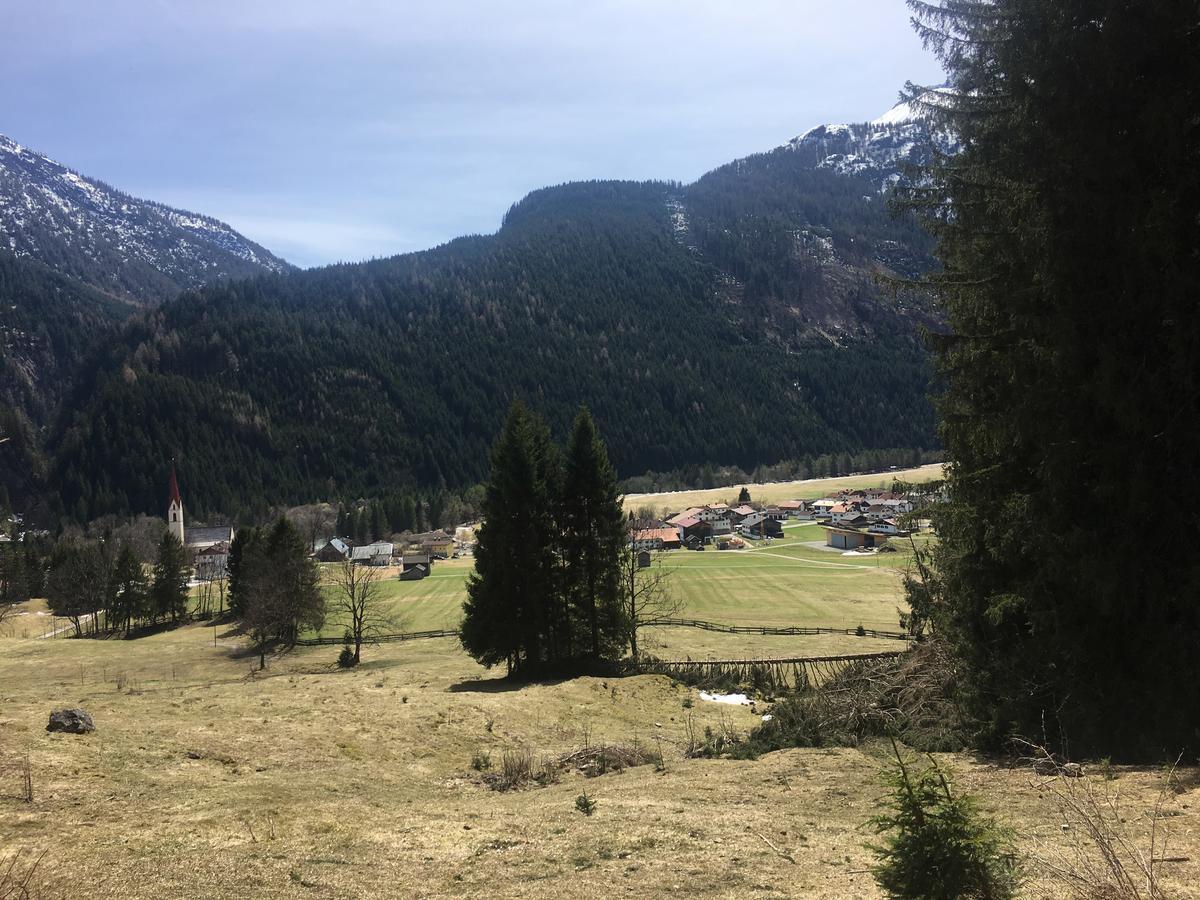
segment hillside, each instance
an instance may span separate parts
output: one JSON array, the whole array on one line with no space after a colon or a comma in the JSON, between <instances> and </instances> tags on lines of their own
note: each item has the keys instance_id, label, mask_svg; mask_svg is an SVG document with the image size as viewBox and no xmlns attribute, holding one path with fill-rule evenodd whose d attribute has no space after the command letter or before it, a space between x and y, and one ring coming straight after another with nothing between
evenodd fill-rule
<instances>
[{"instance_id":1,"label":"hillside","mask_svg":"<svg viewBox=\"0 0 1200 900\"><path fill-rule=\"evenodd\" d=\"M158 509L168 458L177 457L195 514L242 511L322 496L381 495L405 486L468 486L484 476L490 443L511 397L526 397L561 433L580 401L591 406L622 475L698 462L753 464L809 453L933 444L933 417L926 396L929 375L920 330L935 321L917 300L881 287L876 276L906 275L932 266L930 239L909 220L891 216L883 190L905 156L924 151L916 139L872 171L840 171L802 138L779 149L730 164L687 186L674 183L587 182L538 190L510 209L498 234L463 238L428 252L213 286L184 296L134 323L107 350L93 382L83 384L56 436L57 475L67 510L79 516Z\"/></svg>"},{"instance_id":2,"label":"hillside","mask_svg":"<svg viewBox=\"0 0 1200 900\"><path fill-rule=\"evenodd\" d=\"M225 279L286 270L290 265L216 219L131 197L99 181L84 176L0 134L0 247L22 258L30 258L111 295L148 304L172 298L181 290Z\"/></svg>"}]
</instances>

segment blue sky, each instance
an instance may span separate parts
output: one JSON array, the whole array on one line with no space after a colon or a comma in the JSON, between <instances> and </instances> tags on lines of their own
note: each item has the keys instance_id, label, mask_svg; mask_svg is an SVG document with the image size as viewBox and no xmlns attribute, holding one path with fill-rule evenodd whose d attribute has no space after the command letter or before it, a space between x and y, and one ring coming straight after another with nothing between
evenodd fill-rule
<instances>
[{"instance_id":1,"label":"blue sky","mask_svg":"<svg viewBox=\"0 0 1200 900\"><path fill-rule=\"evenodd\" d=\"M724 162L778 145L817 123L873 119L892 105L906 78L931 84L942 78L936 63L911 32L902 0L591 0L436 0L298 0L270 3L253 0L40 0L6 4L0 60L0 132L131 193L216 216L298 265L362 259L432 246L461 234L494 231L509 205L537 187L585 178L673 179L690 181Z\"/></svg>"}]
</instances>

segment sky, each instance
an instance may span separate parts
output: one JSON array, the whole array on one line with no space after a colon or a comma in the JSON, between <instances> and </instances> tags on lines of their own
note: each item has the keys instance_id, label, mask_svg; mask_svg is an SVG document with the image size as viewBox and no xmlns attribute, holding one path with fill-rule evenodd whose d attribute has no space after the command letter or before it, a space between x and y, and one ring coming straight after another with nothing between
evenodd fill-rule
<instances>
[{"instance_id":1,"label":"sky","mask_svg":"<svg viewBox=\"0 0 1200 900\"><path fill-rule=\"evenodd\" d=\"M535 188L580 179L670 179L689 182L727 161L775 147L818 123L867 121L891 108L906 80L932 85L943 75L911 30L903 0L589 0L434 0L108 0L96 4L73 0L2 0L0 133L131 194L217 217L298 266L352 261L431 247L463 234L493 232L508 207Z\"/></svg>"}]
</instances>

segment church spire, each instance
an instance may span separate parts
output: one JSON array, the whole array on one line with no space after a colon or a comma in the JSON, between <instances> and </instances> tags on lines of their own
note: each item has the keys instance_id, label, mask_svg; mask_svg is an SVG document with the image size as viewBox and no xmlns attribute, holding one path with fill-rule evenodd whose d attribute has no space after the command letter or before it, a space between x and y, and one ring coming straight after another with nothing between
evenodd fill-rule
<instances>
[{"instance_id":1,"label":"church spire","mask_svg":"<svg viewBox=\"0 0 1200 900\"><path fill-rule=\"evenodd\" d=\"M182 506L182 502L177 480L174 461L172 461L170 473L169 486L169 505L177 504Z\"/></svg>"},{"instance_id":2,"label":"church spire","mask_svg":"<svg viewBox=\"0 0 1200 900\"><path fill-rule=\"evenodd\" d=\"M167 513L167 523L169 531L174 534L181 544L185 543L184 515L183 506L175 469L174 460L172 460L169 483L169 499Z\"/></svg>"}]
</instances>

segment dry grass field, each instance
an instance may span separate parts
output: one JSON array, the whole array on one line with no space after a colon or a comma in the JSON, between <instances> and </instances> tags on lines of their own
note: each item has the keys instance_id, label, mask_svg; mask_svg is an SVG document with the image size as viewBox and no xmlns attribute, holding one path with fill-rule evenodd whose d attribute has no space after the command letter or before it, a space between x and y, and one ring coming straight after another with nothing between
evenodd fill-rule
<instances>
[{"instance_id":1,"label":"dry grass field","mask_svg":"<svg viewBox=\"0 0 1200 900\"><path fill-rule=\"evenodd\" d=\"M943 478L943 467L940 462L915 468L878 473L760 484L751 483L711 489L638 494L627 495L624 499L626 509L633 511L647 506L659 513L666 511L676 512L689 507L724 501L734 504L742 487L748 488L755 502L772 503L790 499L815 499L844 489L888 488L897 478L914 484Z\"/></svg>"},{"instance_id":2,"label":"dry grass field","mask_svg":"<svg viewBox=\"0 0 1200 900\"><path fill-rule=\"evenodd\" d=\"M33 880L43 898L404 897L876 897L865 822L880 809L885 747L790 750L749 761L686 759L689 734L749 732L766 710L714 703L664 677L590 678L514 687L476 665L448 638L367 647L359 670L336 669L336 646L306 648L272 659L263 674L232 629L196 624L133 641L34 637L45 629L41 604L29 604L0 630L0 874L16 854L18 871L45 852ZM664 558L688 616L735 623L894 626L907 553L852 558L813 547L820 529L790 525L783 539L747 552L673 552ZM938 757L989 811L1017 829L1022 853L1069 848L1083 832L1064 829L1054 793L1064 783L959 754ZM646 642L663 658L819 655L896 649L897 642L836 635L781 637L718 634L675 627L653 629ZM1200 897L1200 774L1186 768L1162 798L1169 843L1161 869L1175 897ZM484 782L510 756L540 763L601 744L638 745L654 762L590 778L569 768L552 784L499 793ZM456 625L470 560L440 562L424 582L385 582L389 603L410 630ZM1140 840L1164 782L1162 771L1133 769L1085 779L1096 791L1118 791L1127 829ZM98 731L85 737L46 733L51 708L80 705L94 716ZM1030 896L1065 896L1060 887L1033 880ZM590 817L575 808L584 791L597 805ZM32 774L33 801L23 799L25 758ZM493 768L482 773L471 765L486 755Z\"/></svg>"},{"instance_id":3,"label":"dry grass field","mask_svg":"<svg viewBox=\"0 0 1200 900\"><path fill-rule=\"evenodd\" d=\"M35 879L45 897L193 898L236 897L791 897L875 897L864 821L878 809L883 748L792 750L747 761L683 759L688 723L745 732L758 720L748 709L707 702L663 677L591 678L516 688L493 680L446 639L368 648L363 668L341 672L332 667L333 647L312 648L273 660L265 675L256 675L237 638L196 625L134 641L0 639L0 745L6 761L29 754L35 798L26 804L11 763L0 773L0 855L46 853ZM1044 840L1065 847L1076 834L1061 831L1048 780L960 755L943 757L962 787L978 793L985 808L1017 828L1025 851ZM486 751L497 767L506 751L525 749L536 759L558 756L591 744L637 742L665 761L590 778L566 772L556 784L503 793L488 789L471 758ZM1200 790L1193 770L1165 800L1170 855L1191 860L1163 865L1179 898L1200 881ZM1130 829L1143 832L1162 780L1156 771L1130 770L1097 786L1119 790ZM48 735L43 728L51 707L81 705L94 715L98 730L89 736ZM581 815L574 802L584 790L598 804L592 816Z\"/></svg>"}]
</instances>

